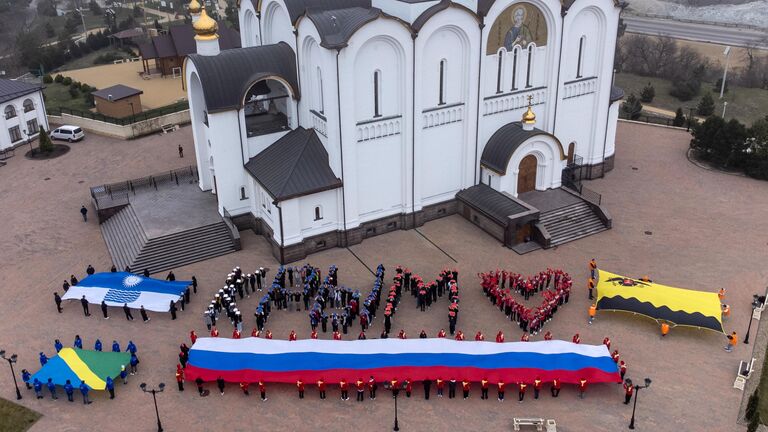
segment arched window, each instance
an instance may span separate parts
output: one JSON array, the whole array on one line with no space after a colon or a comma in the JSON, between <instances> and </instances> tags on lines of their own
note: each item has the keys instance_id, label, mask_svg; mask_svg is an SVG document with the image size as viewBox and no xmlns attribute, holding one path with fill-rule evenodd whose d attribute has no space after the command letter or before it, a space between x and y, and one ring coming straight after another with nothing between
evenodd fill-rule
<instances>
[{"instance_id":1,"label":"arched window","mask_svg":"<svg viewBox=\"0 0 768 432\"><path fill-rule=\"evenodd\" d=\"M322 215L322 210L320 206L316 206L314 209L314 219L315 221L320 220L323 218Z\"/></svg>"},{"instance_id":2,"label":"arched window","mask_svg":"<svg viewBox=\"0 0 768 432\"><path fill-rule=\"evenodd\" d=\"M374 103L374 117L381 117L380 101L381 83L381 73L378 69L374 72L373 79Z\"/></svg>"},{"instance_id":3,"label":"arched window","mask_svg":"<svg viewBox=\"0 0 768 432\"><path fill-rule=\"evenodd\" d=\"M585 43L586 36L582 35L579 41L577 64L576 78L581 78L583 70L583 59L584 55Z\"/></svg>"},{"instance_id":4,"label":"arched window","mask_svg":"<svg viewBox=\"0 0 768 432\"><path fill-rule=\"evenodd\" d=\"M445 105L445 78L447 63L447 59L442 59L439 64L439 100L438 105Z\"/></svg>"},{"instance_id":5,"label":"arched window","mask_svg":"<svg viewBox=\"0 0 768 432\"><path fill-rule=\"evenodd\" d=\"M517 67L520 48L519 46L515 46L513 49L512 82L512 89L513 91L517 89Z\"/></svg>"},{"instance_id":6,"label":"arched window","mask_svg":"<svg viewBox=\"0 0 768 432\"><path fill-rule=\"evenodd\" d=\"M496 93L502 93L502 80L503 66L503 62L504 54L507 52L503 48L499 50L497 57L498 61L497 70L497 88Z\"/></svg>"},{"instance_id":7,"label":"arched window","mask_svg":"<svg viewBox=\"0 0 768 432\"><path fill-rule=\"evenodd\" d=\"M248 199L247 195L246 194L246 189L243 185L240 189L240 200L244 200Z\"/></svg>"},{"instance_id":8,"label":"arched window","mask_svg":"<svg viewBox=\"0 0 768 432\"><path fill-rule=\"evenodd\" d=\"M317 85L318 101L317 108L320 113L324 115L324 98L323 87L322 72L320 68L321 67L317 67Z\"/></svg>"},{"instance_id":9,"label":"arched window","mask_svg":"<svg viewBox=\"0 0 768 432\"><path fill-rule=\"evenodd\" d=\"M24 112L26 113L27 112L33 111L35 108L33 101L30 99L26 99L23 103Z\"/></svg>"},{"instance_id":10,"label":"arched window","mask_svg":"<svg viewBox=\"0 0 768 432\"><path fill-rule=\"evenodd\" d=\"M530 87L532 86L531 81L532 65L533 59L534 45L531 43L528 47L527 69L526 76L526 87Z\"/></svg>"},{"instance_id":11,"label":"arched window","mask_svg":"<svg viewBox=\"0 0 768 432\"><path fill-rule=\"evenodd\" d=\"M8 119L16 117L16 112L15 108L11 105L7 105L4 111L5 115L5 118Z\"/></svg>"}]
</instances>

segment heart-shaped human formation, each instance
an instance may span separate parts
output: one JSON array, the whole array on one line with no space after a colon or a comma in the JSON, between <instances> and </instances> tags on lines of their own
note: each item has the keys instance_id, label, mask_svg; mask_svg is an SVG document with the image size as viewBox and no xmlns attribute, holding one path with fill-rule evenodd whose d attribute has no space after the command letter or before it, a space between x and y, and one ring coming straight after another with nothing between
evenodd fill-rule
<instances>
[{"instance_id":1,"label":"heart-shaped human formation","mask_svg":"<svg viewBox=\"0 0 768 432\"><path fill-rule=\"evenodd\" d=\"M568 303L572 282L570 275L562 270L549 268L532 276L524 277L520 274L503 270L497 270L478 274L484 292L494 306L498 307L511 321L517 322L524 333L521 340L528 341L528 332L535 335L542 329L546 322L550 321L559 308ZM519 294L527 301L538 294L544 298L538 307L526 307L519 298L515 298L515 293ZM548 331L544 340L551 340L551 335Z\"/></svg>"}]
</instances>

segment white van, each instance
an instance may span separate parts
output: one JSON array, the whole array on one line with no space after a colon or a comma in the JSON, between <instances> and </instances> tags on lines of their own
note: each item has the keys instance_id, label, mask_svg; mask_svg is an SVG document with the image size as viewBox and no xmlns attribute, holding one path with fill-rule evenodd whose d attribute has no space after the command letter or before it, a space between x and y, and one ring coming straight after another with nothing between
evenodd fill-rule
<instances>
[{"instance_id":1,"label":"white van","mask_svg":"<svg viewBox=\"0 0 768 432\"><path fill-rule=\"evenodd\" d=\"M50 137L53 139L66 140L70 142L78 141L86 137L83 131L80 127L69 125L63 125L56 129L51 132Z\"/></svg>"}]
</instances>

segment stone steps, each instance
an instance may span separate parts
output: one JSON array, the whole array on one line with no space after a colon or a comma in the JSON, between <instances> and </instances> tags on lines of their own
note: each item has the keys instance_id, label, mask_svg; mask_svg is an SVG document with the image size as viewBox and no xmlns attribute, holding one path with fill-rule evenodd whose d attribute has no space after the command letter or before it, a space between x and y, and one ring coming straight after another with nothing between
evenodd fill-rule
<instances>
[{"instance_id":1,"label":"stone steps","mask_svg":"<svg viewBox=\"0 0 768 432\"><path fill-rule=\"evenodd\" d=\"M550 247L557 246L604 231L608 229L603 222L586 202L580 202L574 204L544 213L540 215L539 223L543 224L551 236L551 242Z\"/></svg>"}]
</instances>

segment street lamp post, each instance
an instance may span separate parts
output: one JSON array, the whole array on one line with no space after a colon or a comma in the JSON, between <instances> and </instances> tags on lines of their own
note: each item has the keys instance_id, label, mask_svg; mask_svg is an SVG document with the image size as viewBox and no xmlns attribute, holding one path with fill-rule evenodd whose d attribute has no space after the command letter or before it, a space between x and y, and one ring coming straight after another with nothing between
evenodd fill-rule
<instances>
[{"instance_id":1,"label":"street lamp post","mask_svg":"<svg viewBox=\"0 0 768 432\"><path fill-rule=\"evenodd\" d=\"M24 132L26 139L28 146L29 144L30 150L30 154L32 154L32 149L33 151L32 144L32 140L27 130L22 131Z\"/></svg>"},{"instance_id":2,"label":"street lamp post","mask_svg":"<svg viewBox=\"0 0 768 432\"><path fill-rule=\"evenodd\" d=\"M694 111L695 107L687 107L688 111L689 109L689 113L687 125L686 131L690 131L692 125L693 115L693 109Z\"/></svg>"},{"instance_id":3,"label":"street lamp post","mask_svg":"<svg viewBox=\"0 0 768 432\"><path fill-rule=\"evenodd\" d=\"M751 304L751 313L750 315L748 329L745 336L744 342L745 344L749 344L749 339L751 328L751 323L752 325L754 311L759 305L759 301L758 296L757 294L753 294L753 301Z\"/></svg>"},{"instance_id":4,"label":"street lamp post","mask_svg":"<svg viewBox=\"0 0 768 432\"><path fill-rule=\"evenodd\" d=\"M721 86L719 98L722 99L724 94L724 90L726 82L727 72L729 64L729 60L731 48L730 46L727 46L724 51L723 54L725 55L726 59L724 71L723 76L721 83Z\"/></svg>"},{"instance_id":5,"label":"street lamp post","mask_svg":"<svg viewBox=\"0 0 768 432\"><path fill-rule=\"evenodd\" d=\"M13 364L17 362L17 358L18 358L17 354L13 354L9 357L5 357L5 350L0 350L0 357L8 362L11 370L15 387L17 400L21 400L22 396L18 385L13 366Z\"/></svg>"},{"instance_id":6,"label":"street lamp post","mask_svg":"<svg viewBox=\"0 0 768 432\"><path fill-rule=\"evenodd\" d=\"M722 116L720 116L724 119L725 118L726 110L728 103L729 102L725 101L723 103L723 107Z\"/></svg>"},{"instance_id":7,"label":"street lamp post","mask_svg":"<svg viewBox=\"0 0 768 432\"><path fill-rule=\"evenodd\" d=\"M651 384L651 378L644 378L645 385L643 386L639 385L635 385L635 391L633 409L631 420L629 425L629 429L635 429L635 413L640 389L648 388Z\"/></svg>"},{"instance_id":8,"label":"street lamp post","mask_svg":"<svg viewBox=\"0 0 768 432\"><path fill-rule=\"evenodd\" d=\"M165 385L164 383L159 383L158 389L154 389L147 390L147 383L141 383L140 386L141 390L146 393L151 393L153 398L154 405L156 413L158 432L164 432L161 424L157 402L156 398L156 394L164 391Z\"/></svg>"},{"instance_id":9,"label":"street lamp post","mask_svg":"<svg viewBox=\"0 0 768 432\"><path fill-rule=\"evenodd\" d=\"M394 410L395 408L394 415L394 425L393 430L395 431L399 431L398 416L398 410L397 405L398 393L397 391L393 391L394 397Z\"/></svg>"}]
</instances>

